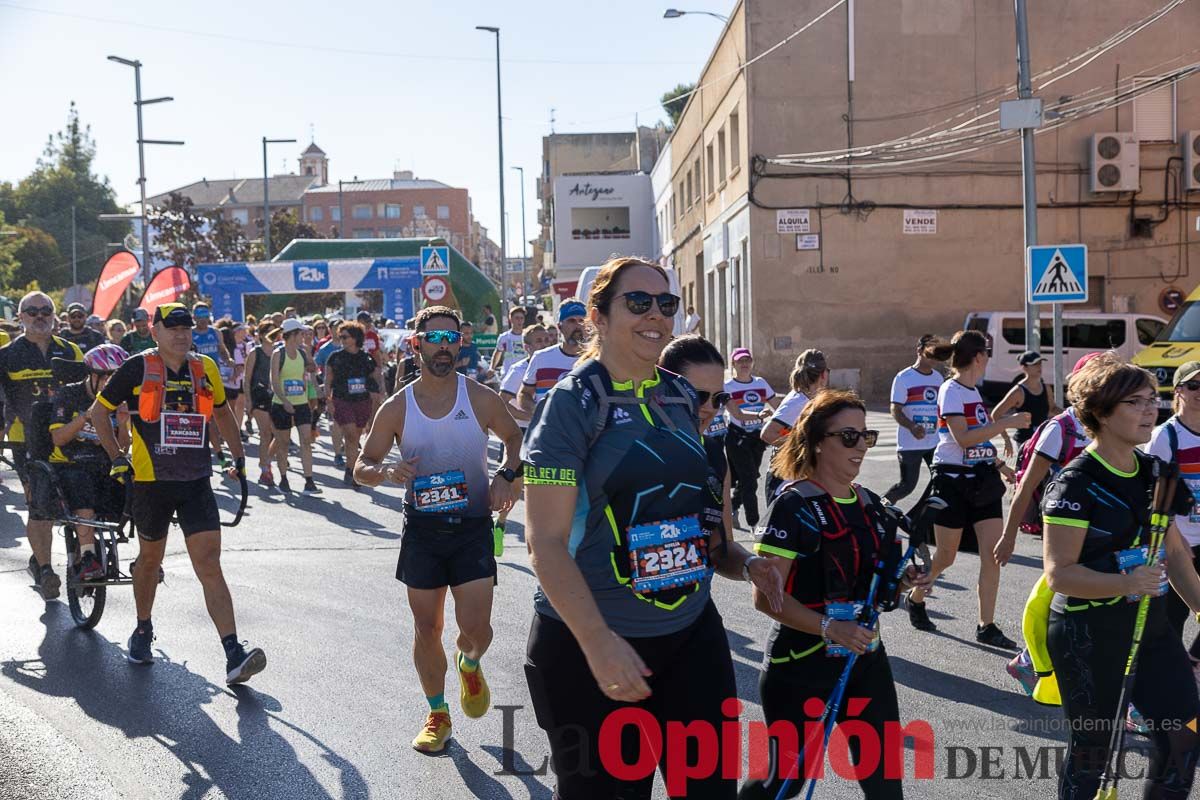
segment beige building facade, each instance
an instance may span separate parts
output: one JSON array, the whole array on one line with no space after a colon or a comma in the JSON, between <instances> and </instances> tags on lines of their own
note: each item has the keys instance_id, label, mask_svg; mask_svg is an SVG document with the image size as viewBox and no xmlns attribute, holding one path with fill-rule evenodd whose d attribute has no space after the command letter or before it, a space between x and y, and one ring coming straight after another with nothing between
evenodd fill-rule
<instances>
[{"instance_id":1,"label":"beige building facade","mask_svg":"<svg viewBox=\"0 0 1200 800\"><path fill-rule=\"evenodd\" d=\"M924 333L953 334L971 311L1021 309L1025 293L1020 143L996 126L998 102L1015 80L1015 29L1012 4L969 4L953 0L861 0L838 9L772 53L741 68L829 7L819 0L744 0L734 8L669 143L672 202L661 203L672 219L666 259L679 269L685 300L703 315L703 330L725 353L738 346L752 347L760 369L781 389L795 356L810 346L823 349L843 382L858 386L870 401L883 402L893 373L910 362L917 337ZM1034 90L1051 112L1036 139L1039 242L1089 245L1089 309L1156 313L1164 289L1195 289L1198 273L1190 273L1200 206L1180 139L1200 126L1200 75L1131 98L1142 86L1196 60L1200 15L1185 4L1108 51L1069 60L1163 7L1159 0L1064 0L1053 4L1030 4L1031 57L1035 76ZM881 147L832 169L812 159L842 155L849 149L940 133L958 142L880 163ZM1122 158L1135 157L1138 163L1114 161L1121 178L1110 188L1094 182L1096 134L1123 134Z\"/></svg>"}]
</instances>

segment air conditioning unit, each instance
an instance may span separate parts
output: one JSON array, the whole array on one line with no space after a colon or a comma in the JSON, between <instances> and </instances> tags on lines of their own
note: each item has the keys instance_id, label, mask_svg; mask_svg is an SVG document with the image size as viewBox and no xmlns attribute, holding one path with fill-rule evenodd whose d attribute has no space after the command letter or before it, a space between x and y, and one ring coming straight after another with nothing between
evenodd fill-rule
<instances>
[{"instance_id":1,"label":"air conditioning unit","mask_svg":"<svg viewBox=\"0 0 1200 800\"><path fill-rule=\"evenodd\" d=\"M1185 191L1200 191L1200 130L1185 131L1182 138L1183 162L1183 187Z\"/></svg>"},{"instance_id":2,"label":"air conditioning unit","mask_svg":"<svg viewBox=\"0 0 1200 800\"><path fill-rule=\"evenodd\" d=\"M1140 147L1136 132L1109 132L1094 134L1090 140L1090 191L1096 193L1138 191L1140 187Z\"/></svg>"}]
</instances>

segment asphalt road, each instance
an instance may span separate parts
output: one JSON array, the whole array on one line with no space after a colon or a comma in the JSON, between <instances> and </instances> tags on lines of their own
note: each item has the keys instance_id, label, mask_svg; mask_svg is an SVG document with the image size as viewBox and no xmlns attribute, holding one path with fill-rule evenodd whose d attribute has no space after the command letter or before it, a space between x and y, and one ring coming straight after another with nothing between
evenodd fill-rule
<instances>
[{"instance_id":1,"label":"asphalt road","mask_svg":"<svg viewBox=\"0 0 1200 800\"><path fill-rule=\"evenodd\" d=\"M399 491L343 489L324 445L316 458L321 497L254 492L245 522L225 535L223 563L237 609L239 635L268 652L269 668L244 688L225 688L223 655L179 534L173 531L154 615L157 662L151 667L132 666L123 657L135 616L129 588L111 589L105 617L92 633L75 629L64 602L43 603L24 571L29 552L24 538L22 504L12 472L0 472L0 754L0 798L289 798L550 798L553 777L540 772L549 750L535 722L521 668L535 584L523 542L522 507L512 515L493 613L496 641L483 662L496 708L482 719L470 721L458 711L455 677L447 676L456 738L441 757L423 756L408 746L428 710L411 664L412 625L401 584L393 579L399 544ZM884 619L883 627L905 720L927 720L933 733L933 779L907 780L908 797L1039 798L1055 796L1055 748L1062 747L1061 713L1034 705L1003 670L1010 655L974 643L976 556L964 553L939 584L930 606L939 633L917 634L899 612ZM747 585L717 578L713 592L726 624L746 720L761 720L757 680L768 621L751 607ZM1024 536L1004 573L997 623L1018 640L1023 602L1040 569L1040 541ZM863 469L862 482L882 493L896 478L895 426L884 414L871 414L871 424L884 433ZM833 775L821 781L817 797L861 798L856 785ZM446 647L453 649L455 622L447 612ZM228 482L221 500L227 516L235 506ZM1135 775L1146 763L1137 751L1127 762ZM63 546L56 540L56 568L62 570Z\"/></svg>"}]
</instances>

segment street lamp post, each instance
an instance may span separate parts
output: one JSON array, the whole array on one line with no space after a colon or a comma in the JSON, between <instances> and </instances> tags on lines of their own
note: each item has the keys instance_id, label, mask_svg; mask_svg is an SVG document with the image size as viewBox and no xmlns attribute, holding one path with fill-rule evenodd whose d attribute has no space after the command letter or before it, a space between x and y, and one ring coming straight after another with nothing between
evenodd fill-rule
<instances>
[{"instance_id":1,"label":"street lamp post","mask_svg":"<svg viewBox=\"0 0 1200 800\"><path fill-rule=\"evenodd\" d=\"M150 237L146 217L146 182L144 152L144 144L171 145L181 146L185 143L180 140L150 140L143 137L142 106L151 104L173 101L173 97L167 96L143 100L141 94L140 71L142 64L139 60L110 55L107 60L134 68L135 75L135 104L137 115L137 135L139 162L140 214L143 270L146 282L152 277L150 273L151 263L149 243Z\"/></svg>"},{"instance_id":2,"label":"street lamp post","mask_svg":"<svg viewBox=\"0 0 1200 800\"><path fill-rule=\"evenodd\" d=\"M507 239L505 229L505 186L501 90L500 53L500 28L492 26L476 26L476 29L494 33L496 40L496 63L497 113L499 164L499 180L501 236L500 256L501 286L503 287L505 279L505 263L507 255ZM502 292L502 302L508 304Z\"/></svg>"},{"instance_id":3,"label":"street lamp post","mask_svg":"<svg viewBox=\"0 0 1200 800\"><path fill-rule=\"evenodd\" d=\"M687 11L675 9L668 9L664 12L663 19L675 19L689 14L694 15L698 14L711 16L724 22L728 22L728 17L709 11Z\"/></svg>"},{"instance_id":4,"label":"street lamp post","mask_svg":"<svg viewBox=\"0 0 1200 800\"><path fill-rule=\"evenodd\" d=\"M522 254L523 290L523 296L528 296L530 292L529 270L527 258L527 246L528 244L526 230L524 179L523 167L519 166L511 167L520 173L521 190Z\"/></svg>"},{"instance_id":5,"label":"street lamp post","mask_svg":"<svg viewBox=\"0 0 1200 800\"><path fill-rule=\"evenodd\" d=\"M271 261L270 233L269 190L269 177L267 155L267 145L273 143L297 143L296 139L272 139L262 136L263 162L263 191L264 197L263 206L264 212L263 216L264 236L264 257L266 261Z\"/></svg>"}]
</instances>

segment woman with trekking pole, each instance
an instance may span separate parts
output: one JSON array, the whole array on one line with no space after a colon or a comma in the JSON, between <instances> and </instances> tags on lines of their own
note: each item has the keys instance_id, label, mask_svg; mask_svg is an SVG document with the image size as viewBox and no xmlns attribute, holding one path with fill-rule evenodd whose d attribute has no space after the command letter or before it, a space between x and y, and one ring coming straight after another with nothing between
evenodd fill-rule
<instances>
[{"instance_id":1,"label":"woman with trekking pole","mask_svg":"<svg viewBox=\"0 0 1200 800\"><path fill-rule=\"evenodd\" d=\"M1107 353L1092 360L1071 378L1070 393L1076 413L1095 441L1055 477L1042 498L1045 578L1052 592L1047 644L1071 732L1059 784L1060 800L1108 800L1115 797L1127 707L1132 701L1148 722L1152 746L1144 797L1182 800L1189 796L1200 747L1196 728L1200 702L1187 654L1177 633L1168 622L1166 593L1168 581L1193 612L1200 611L1200 583L1187 546L1169 515L1187 514L1194 505L1186 486L1171 477L1177 467L1140 452L1137 448L1149 441L1156 419L1157 388L1152 374Z\"/></svg>"},{"instance_id":2,"label":"woman with trekking pole","mask_svg":"<svg viewBox=\"0 0 1200 800\"><path fill-rule=\"evenodd\" d=\"M845 707L833 710L839 697L872 698L855 720L870 725L882 743L885 723L899 721L898 699L887 655L874 626L875 600L884 600L884 609L892 607L901 587L927 586L930 578L906 563L896 534L898 522L876 494L855 483L868 449L876 443L878 432L866 429L865 405L853 392L822 390L811 399L772 459L772 470L785 481L757 533L755 549L786 581L782 610L772 610L768 596L755 587L755 606L775 621L768 639L760 687L763 712L768 725L785 720L805 732L807 699L821 699L836 723L846 720ZM802 762L824 757L824 749L809 741L809 758L800 758L776 741L767 778L746 782L738 798L795 797L816 765ZM882 800L903 797L900 776L886 776L882 763L859 782L868 800ZM849 749L856 764L861 757L854 737ZM876 575L890 575L882 589Z\"/></svg>"}]
</instances>

